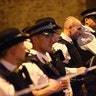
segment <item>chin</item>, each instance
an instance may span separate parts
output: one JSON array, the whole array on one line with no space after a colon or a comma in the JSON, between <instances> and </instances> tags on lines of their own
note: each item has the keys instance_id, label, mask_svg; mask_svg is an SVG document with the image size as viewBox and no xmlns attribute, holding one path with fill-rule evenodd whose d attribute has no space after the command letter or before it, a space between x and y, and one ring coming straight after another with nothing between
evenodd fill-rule
<instances>
[{"instance_id":1,"label":"chin","mask_svg":"<svg viewBox=\"0 0 96 96\"><path fill-rule=\"evenodd\" d=\"M18 60L20 66L22 63L25 59L26 58L24 58Z\"/></svg>"},{"instance_id":2,"label":"chin","mask_svg":"<svg viewBox=\"0 0 96 96\"><path fill-rule=\"evenodd\" d=\"M50 53L53 51L51 50L47 51Z\"/></svg>"}]
</instances>

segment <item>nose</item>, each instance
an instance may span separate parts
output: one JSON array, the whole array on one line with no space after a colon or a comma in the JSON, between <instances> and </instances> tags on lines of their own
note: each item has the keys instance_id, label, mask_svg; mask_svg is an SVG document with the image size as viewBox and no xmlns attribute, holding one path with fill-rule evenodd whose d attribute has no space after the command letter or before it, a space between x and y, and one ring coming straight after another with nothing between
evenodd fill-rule
<instances>
[{"instance_id":1,"label":"nose","mask_svg":"<svg viewBox=\"0 0 96 96\"><path fill-rule=\"evenodd\" d=\"M54 37L52 37L51 40L52 43L56 42L55 41Z\"/></svg>"}]
</instances>

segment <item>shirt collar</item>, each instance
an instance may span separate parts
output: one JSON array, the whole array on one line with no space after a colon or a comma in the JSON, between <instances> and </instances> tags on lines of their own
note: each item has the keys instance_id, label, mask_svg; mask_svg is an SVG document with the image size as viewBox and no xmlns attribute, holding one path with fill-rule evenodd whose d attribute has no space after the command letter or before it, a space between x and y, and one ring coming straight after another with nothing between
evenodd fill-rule
<instances>
[{"instance_id":1,"label":"shirt collar","mask_svg":"<svg viewBox=\"0 0 96 96\"><path fill-rule=\"evenodd\" d=\"M95 36L89 32L82 32L82 34L78 37L77 41L80 47L81 46L82 46L87 44L91 42L95 39Z\"/></svg>"},{"instance_id":2,"label":"shirt collar","mask_svg":"<svg viewBox=\"0 0 96 96\"><path fill-rule=\"evenodd\" d=\"M45 55L33 49L31 49L30 52L31 54L36 55L37 55L38 59L43 63L49 62L51 61L51 58L47 52ZM46 61L47 62L45 62L45 61Z\"/></svg>"},{"instance_id":3,"label":"shirt collar","mask_svg":"<svg viewBox=\"0 0 96 96\"><path fill-rule=\"evenodd\" d=\"M17 66L6 61L7 60L1 59L0 62L5 68L12 72Z\"/></svg>"},{"instance_id":4,"label":"shirt collar","mask_svg":"<svg viewBox=\"0 0 96 96\"><path fill-rule=\"evenodd\" d=\"M66 35L62 32L61 35L61 37L65 40L70 43L72 42L72 39Z\"/></svg>"},{"instance_id":5,"label":"shirt collar","mask_svg":"<svg viewBox=\"0 0 96 96\"><path fill-rule=\"evenodd\" d=\"M85 26L83 26L87 29L85 31L91 32L94 33L96 31L91 28L92 27Z\"/></svg>"}]
</instances>

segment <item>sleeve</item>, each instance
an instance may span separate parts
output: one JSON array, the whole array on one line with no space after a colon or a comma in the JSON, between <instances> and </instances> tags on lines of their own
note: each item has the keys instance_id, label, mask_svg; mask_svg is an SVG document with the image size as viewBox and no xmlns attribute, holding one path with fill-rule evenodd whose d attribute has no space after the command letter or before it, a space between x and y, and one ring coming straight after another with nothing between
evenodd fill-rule
<instances>
[{"instance_id":1,"label":"sleeve","mask_svg":"<svg viewBox=\"0 0 96 96\"><path fill-rule=\"evenodd\" d=\"M47 86L49 83L49 79L38 66L34 63L28 62L30 63L25 63L23 64L27 69L30 77L33 83L36 88L36 89Z\"/></svg>"},{"instance_id":2,"label":"sleeve","mask_svg":"<svg viewBox=\"0 0 96 96\"><path fill-rule=\"evenodd\" d=\"M73 68L65 67L66 71L66 74L72 74L77 73L77 68Z\"/></svg>"},{"instance_id":3,"label":"sleeve","mask_svg":"<svg viewBox=\"0 0 96 96\"><path fill-rule=\"evenodd\" d=\"M71 58L68 52L68 50L65 44L61 45L63 44L55 43L53 46L54 49L56 50L61 49L65 58L64 64L65 62L67 64ZM67 74L77 73L77 69L75 68L73 68L65 67L66 71L66 75Z\"/></svg>"},{"instance_id":4,"label":"sleeve","mask_svg":"<svg viewBox=\"0 0 96 96\"><path fill-rule=\"evenodd\" d=\"M14 86L2 78L0 76L0 96L14 96L15 92Z\"/></svg>"},{"instance_id":5,"label":"sleeve","mask_svg":"<svg viewBox=\"0 0 96 96\"><path fill-rule=\"evenodd\" d=\"M94 54L96 54L96 39L95 39L89 43L86 45L85 45L88 50Z\"/></svg>"},{"instance_id":6,"label":"sleeve","mask_svg":"<svg viewBox=\"0 0 96 96\"><path fill-rule=\"evenodd\" d=\"M56 50L60 50L58 49L62 50L64 57L65 58L64 63L66 63L67 64L71 58L67 48L65 44L55 43L53 46L53 48Z\"/></svg>"},{"instance_id":7,"label":"sleeve","mask_svg":"<svg viewBox=\"0 0 96 96\"><path fill-rule=\"evenodd\" d=\"M95 36L90 33L86 32L88 33L85 32L81 35L80 35L77 41L78 43L81 48L81 49L90 51L91 52L94 54L96 54L96 40Z\"/></svg>"}]
</instances>

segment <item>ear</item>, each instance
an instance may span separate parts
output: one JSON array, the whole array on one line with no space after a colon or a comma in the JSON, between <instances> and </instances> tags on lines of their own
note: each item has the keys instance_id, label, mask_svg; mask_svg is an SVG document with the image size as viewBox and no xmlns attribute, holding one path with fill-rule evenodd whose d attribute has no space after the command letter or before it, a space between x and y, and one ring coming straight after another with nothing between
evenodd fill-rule
<instances>
[{"instance_id":1,"label":"ear","mask_svg":"<svg viewBox=\"0 0 96 96\"><path fill-rule=\"evenodd\" d=\"M89 18L85 18L85 23L87 23L88 19Z\"/></svg>"},{"instance_id":2,"label":"ear","mask_svg":"<svg viewBox=\"0 0 96 96\"><path fill-rule=\"evenodd\" d=\"M38 40L38 36L32 36L31 41L33 42L31 43L36 43Z\"/></svg>"},{"instance_id":3,"label":"ear","mask_svg":"<svg viewBox=\"0 0 96 96\"><path fill-rule=\"evenodd\" d=\"M12 53L14 55L16 51L17 47L16 46L12 46L10 49L10 53Z\"/></svg>"},{"instance_id":4,"label":"ear","mask_svg":"<svg viewBox=\"0 0 96 96\"><path fill-rule=\"evenodd\" d=\"M73 26L69 26L69 29L73 28L71 27Z\"/></svg>"}]
</instances>

